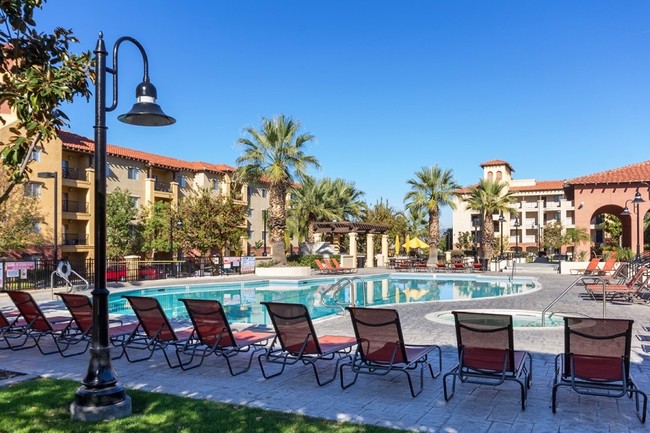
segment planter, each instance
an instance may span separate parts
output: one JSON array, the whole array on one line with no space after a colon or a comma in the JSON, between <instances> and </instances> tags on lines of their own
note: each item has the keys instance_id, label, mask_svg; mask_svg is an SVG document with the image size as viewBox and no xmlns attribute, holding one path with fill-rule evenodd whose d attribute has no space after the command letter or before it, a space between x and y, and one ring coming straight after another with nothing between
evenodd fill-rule
<instances>
[{"instance_id":1,"label":"planter","mask_svg":"<svg viewBox=\"0 0 650 433\"><path fill-rule=\"evenodd\" d=\"M256 276L269 277L281 278L288 277L302 277L311 276L311 267L285 266L280 267L256 267L255 272Z\"/></svg>"}]
</instances>

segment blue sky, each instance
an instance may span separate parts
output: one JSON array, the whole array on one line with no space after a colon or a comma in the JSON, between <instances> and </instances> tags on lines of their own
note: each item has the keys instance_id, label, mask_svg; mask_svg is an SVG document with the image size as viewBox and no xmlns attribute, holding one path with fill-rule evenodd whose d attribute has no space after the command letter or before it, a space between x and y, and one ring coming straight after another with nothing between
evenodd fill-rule
<instances>
[{"instance_id":1,"label":"blue sky","mask_svg":"<svg viewBox=\"0 0 650 433\"><path fill-rule=\"evenodd\" d=\"M49 31L56 26L71 28L80 40L74 51L94 50L98 32L103 31L109 52L118 37L130 35L142 43L148 55L151 81L158 89L158 102L178 123L166 128L137 128L117 122L117 115L128 111L134 101L134 89L142 77L142 63L136 48L124 43L120 49L119 104L116 112L107 114L109 143L178 158L234 165L242 149L234 145L246 127L259 127L262 117L291 116L318 139L307 150L319 159L323 170L311 172L317 177L339 177L354 182L371 205L382 198L401 210L408 180L423 166L436 165L453 171L458 184L474 184L481 174L480 163L494 159L507 160L515 169L514 177L544 180L568 179L649 159L647 150L650 139L650 1L539 1L342 1L203 1L185 2L158 0L50 0L36 18L40 29ZM74 132L93 138L94 106L81 100L65 108ZM451 227L450 210L443 210L442 227Z\"/></svg>"}]
</instances>

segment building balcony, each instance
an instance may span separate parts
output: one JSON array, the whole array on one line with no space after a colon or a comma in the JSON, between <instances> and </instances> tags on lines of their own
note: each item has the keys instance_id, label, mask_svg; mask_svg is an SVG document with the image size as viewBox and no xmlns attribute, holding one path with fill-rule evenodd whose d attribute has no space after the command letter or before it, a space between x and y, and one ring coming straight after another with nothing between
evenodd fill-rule
<instances>
[{"instance_id":1,"label":"building balcony","mask_svg":"<svg viewBox=\"0 0 650 433\"><path fill-rule=\"evenodd\" d=\"M87 202L75 201L67 200L62 203L62 212L81 213L88 213L88 208L89 204Z\"/></svg>"},{"instance_id":2,"label":"building balcony","mask_svg":"<svg viewBox=\"0 0 650 433\"><path fill-rule=\"evenodd\" d=\"M63 245L69 245L73 246L80 245L87 245L88 243L88 235L86 234L76 234L68 233L64 235L63 240Z\"/></svg>"},{"instance_id":3,"label":"building balcony","mask_svg":"<svg viewBox=\"0 0 650 433\"><path fill-rule=\"evenodd\" d=\"M62 178L64 179L75 180L80 180L85 181L87 180L86 175L86 171L85 169L81 170L82 169L67 167L69 168L62 168Z\"/></svg>"}]
</instances>

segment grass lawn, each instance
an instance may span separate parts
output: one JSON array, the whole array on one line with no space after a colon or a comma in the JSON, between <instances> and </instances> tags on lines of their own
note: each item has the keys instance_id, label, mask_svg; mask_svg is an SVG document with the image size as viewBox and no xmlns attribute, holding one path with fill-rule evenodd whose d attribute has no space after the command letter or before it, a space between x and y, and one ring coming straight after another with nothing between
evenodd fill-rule
<instances>
[{"instance_id":1,"label":"grass lawn","mask_svg":"<svg viewBox=\"0 0 650 433\"><path fill-rule=\"evenodd\" d=\"M82 423L70 421L69 405L74 399L79 383L74 381L46 379L39 379L20 382L12 386L0 388L0 433L104 432L127 433L172 433L208 432L231 433L269 433L273 432L292 433L394 433L402 431L380 427L328 421L294 414L283 413L169 395L131 390L127 391L132 400L132 417L97 423Z\"/></svg>"}]
</instances>

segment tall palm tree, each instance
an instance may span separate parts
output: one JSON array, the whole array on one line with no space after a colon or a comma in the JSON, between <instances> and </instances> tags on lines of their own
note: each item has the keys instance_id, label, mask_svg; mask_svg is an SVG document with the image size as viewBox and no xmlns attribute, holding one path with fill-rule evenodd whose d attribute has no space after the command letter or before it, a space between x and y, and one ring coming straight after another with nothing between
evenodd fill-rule
<instances>
[{"instance_id":1,"label":"tall palm tree","mask_svg":"<svg viewBox=\"0 0 650 433\"><path fill-rule=\"evenodd\" d=\"M315 156L305 154L304 147L316 137L308 133L299 133L301 123L281 115L273 119L263 118L260 129L248 128L244 131L249 137L240 138L236 143L244 147L244 154L236 160L242 178L250 182L258 182L262 177L269 185L269 199L268 222L272 252L272 257L277 263L286 264L285 240L286 214L286 196L292 184L301 180L306 174L306 170L310 167L321 168Z\"/></svg>"},{"instance_id":2,"label":"tall palm tree","mask_svg":"<svg viewBox=\"0 0 650 433\"><path fill-rule=\"evenodd\" d=\"M484 259L490 260L493 256L494 224L493 214L518 214L517 210L511 206L515 200L512 192L508 190L506 182L501 182L488 179L480 179L478 185L470 187L470 195L463 200L467 203L467 209L481 213L482 217L482 230L481 247Z\"/></svg>"},{"instance_id":3,"label":"tall palm tree","mask_svg":"<svg viewBox=\"0 0 650 433\"><path fill-rule=\"evenodd\" d=\"M428 233L429 255L428 261L430 264L437 263L438 247L440 240L440 226L439 222L440 214L440 207L444 206L448 206L455 210L455 205L453 201L454 195L454 191L460 187L453 178L453 170L443 170L436 164L430 167L422 167L421 170L415 173L416 178L407 180L411 188L404 196L404 200L406 204L406 209L411 212L415 212L419 209L425 209L428 215Z\"/></svg>"}]
</instances>

